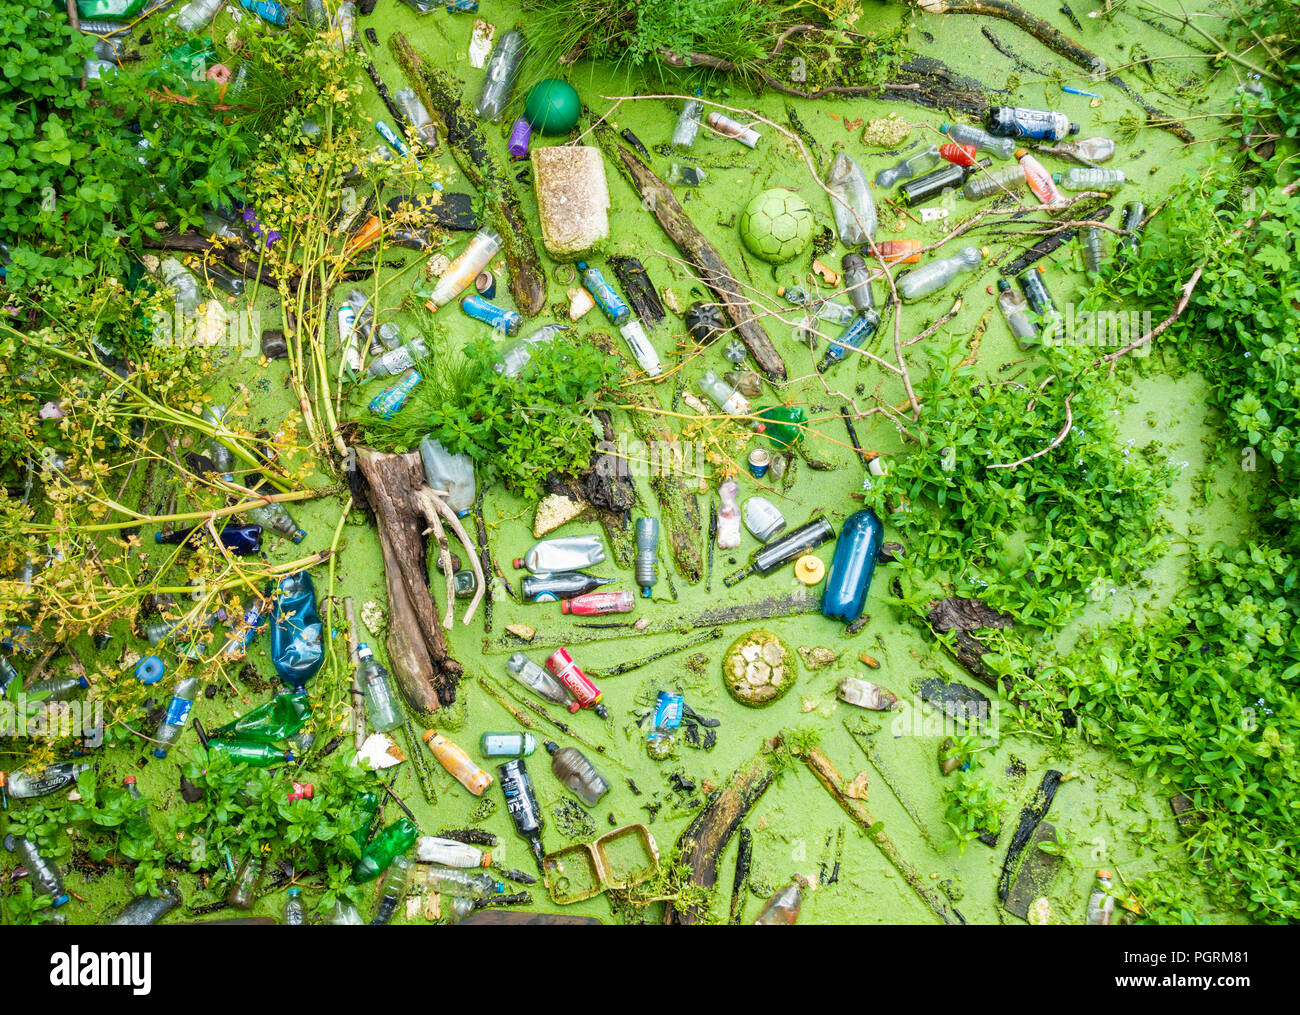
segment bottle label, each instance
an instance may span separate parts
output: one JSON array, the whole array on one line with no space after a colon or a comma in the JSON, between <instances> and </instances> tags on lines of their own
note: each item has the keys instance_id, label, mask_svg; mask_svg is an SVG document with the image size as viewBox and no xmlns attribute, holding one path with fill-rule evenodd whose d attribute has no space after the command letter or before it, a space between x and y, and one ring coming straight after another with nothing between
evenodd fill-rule
<instances>
[{"instance_id":1,"label":"bottle label","mask_svg":"<svg viewBox=\"0 0 1300 1015\"><path fill-rule=\"evenodd\" d=\"M163 723L176 726L183 726L193 705L193 700L173 697L165 716Z\"/></svg>"}]
</instances>

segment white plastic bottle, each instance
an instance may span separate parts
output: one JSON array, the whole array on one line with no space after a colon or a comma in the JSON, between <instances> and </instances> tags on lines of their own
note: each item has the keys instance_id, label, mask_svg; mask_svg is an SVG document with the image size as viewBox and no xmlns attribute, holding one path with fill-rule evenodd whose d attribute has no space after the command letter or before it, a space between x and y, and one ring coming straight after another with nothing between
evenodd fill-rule
<instances>
[{"instance_id":1,"label":"white plastic bottle","mask_svg":"<svg viewBox=\"0 0 1300 1015\"><path fill-rule=\"evenodd\" d=\"M716 542L719 549L733 549L739 547L741 540L741 510L738 504L739 485L734 479L728 478L718 487L721 503L718 514Z\"/></svg>"},{"instance_id":2,"label":"white plastic bottle","mask_svg":"<svg viewBox=\"0 0 1300 1015\"><path fill-rule=\"evenodd\" d=\"M459 868L470 868L489 867L492 861L491 854L474 846L451 839L432 836L422 836L416 842L416 858L419 862L438 864L446 867Z\"/></svg>"},{"instance_id":3,"label":"white plastic bottle","mask_svg":"<svg viewBox=\"0 0 1300 1015\"><path fill-rule=\"evenodd\" d=\"M562 537L541 541L534 545L523 558L515 559L513 564L516 569L525 568L535 574L548 574L567 571L574 571L605 562L605 552L598 535L593 534L584 536Z\"/></svg>"}]
</instances>

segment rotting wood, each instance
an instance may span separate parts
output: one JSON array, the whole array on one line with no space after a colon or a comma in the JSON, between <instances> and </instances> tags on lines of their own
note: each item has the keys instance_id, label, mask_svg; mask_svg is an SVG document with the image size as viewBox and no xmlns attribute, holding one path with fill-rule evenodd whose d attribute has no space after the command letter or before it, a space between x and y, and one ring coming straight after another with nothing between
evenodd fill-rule
<instances>
[{"instance_id":1,"label":"rotting wood","mask_svg":"<svg viewBox=\"0 0 1300 1015\"><path fill-rule=\"evenodd\" d=\"M417 506L417 491L424 487L424 476L418 451L397 455L379 453L367 448L357 448L357 463L366 483L366 498L377 520L389 600L387 645L398 681L411 707L426 713L455 700L456 686L463 669L450 653L429 588L425 564L424 519Z\"/></svg>"},{"instance_id":2,"label":"rotting wood","mask_svg":"<svg viewBox=\"0 0 1300 1015\"><path fill-rule=\"evenodd\" d=\"M735 331L766 376L776 384L787 379L786 365L763 327L741 285L716 249L685 213L670 187L639 159L634 152L620 143L612 129L602 122L594 127L595 136L602 149L616 164L664 230L712 293L733 323Z\"/></svg>"},{"instance_id":3,"label":"rotting wood","mask_svg":"<svg viewBox=\"0 0 1300 1015\"><path fill-rule=\"evenodd\" d=\"M742 768L737 770L724 786L714 792L705 807L699 812L679 838L677 844L682 860L691 868L690 884L710 890L716 883L718 862L727 845L753 806L775 780L775 772L765 755L761 755ZM687 925L700 923L708 913L692 907L679 908L670 900L665 907L664 923L668 925Z\"/></svg>"},{"instance_id":4,"label":"rotting wood","mask_svg":"<svg viewBox=\"0 0 1300 1015\"><path fill-rule=\"evenodd\" d=\"M411 46L400 31L389 38L390 49L412 87L431 114L441 120L442 132L459 167L474 186L490 195L489 207L495 227L502 239L502 251L507 262L510 292L516 309L527 317L536 316L546 305L547 283L530 226L510 178L500 170L475 120L464 113L460 100L461 88L448 74L429 65Z\"/></svg>"}]
</instances>

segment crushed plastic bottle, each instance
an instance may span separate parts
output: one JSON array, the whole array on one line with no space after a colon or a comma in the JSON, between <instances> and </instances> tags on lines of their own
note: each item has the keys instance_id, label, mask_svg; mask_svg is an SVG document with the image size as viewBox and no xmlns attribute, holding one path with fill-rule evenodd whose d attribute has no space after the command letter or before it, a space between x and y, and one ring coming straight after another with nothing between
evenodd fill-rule
<instances>
[{"instance_id":1,"label":"crushed plastic bottle","mask_svg":"<svg viewBox=\"0 0 1300 1015\"><path fill-rule=\"evenodd\" d=\"M986 152L1002 159L1011 159L1015 146L1014 139L995 137L979 127L961 124L940 123L939 131L945 134L955 143L974 146L977 150Z\"/></svg>"},{"instance_id":2,"label":"crushed plastic bottle","mask_svg":"<svg viewBox=\"0 0 1300 1015\"><path fill-rule=\"evenodd\" d=\"M552 770L558 780L565 785L589 807L594 807L610 788L609 783L580 751L571 747L560 748L554 741L547 741L544 745L551 757Z\"/></svg>"},{"instance_id":3,"label":"crushed plastic bottle","mask_svg":"<svg viewBox=\"0 0 1300 1015\"><path fill-rule=\"evenodd\" d=\"M414 866L412 862L407 856L397 856L393 860L384 881L371 925L376 926L388 925L409 888Z\"/></svg>"},{"instance_id":4,"label":"crushed plastic bottle","mask_svg":"<svg viewBox=\"0 0 1300 1015\"><path fill-rule=\"evenodd\" d=\"M973 166L977 160L978 149L972 145L950 143L939 146L939 152L942 158L953 164L965 167Z\"/></svg>"},{"instance_id":5,"label":"crushed plastic bottle","mask_svg":"<svg viewBox=\"0 0 1300 1015\"><path fill-rule=\"evenodd\" d=\"M1100 274L1104 257L1102 229L1094 226L1081 228L1079 235L1085 274L1091 277Z\"/></svg>"},{"instance_id":6,"label":"crushed plastic bottle","mask_svg":"<svg viewBox=\"0 0 1300 1015\"><path fill-rule=\"evenodd\" d=\"M422 836L416 842L416 859L420 862L456 868L471 869L490 866L492 862L492 854L475 846L451 839L432 836ZM485 738L493 734L484 734Z\"/></svg>"},{"instance_id":7,"label":"crushed plastic bottle","mask_svg":"<svg viewBox=\"0 0 1300 1015\"><path fill-rule=\"evenodd\" d=\"M425 438L418 445L426 481L431 489L444 492L447 505L460 517L466 517L472 509L477 495L477 491L473 460L466 454L451 455L440 442L432 438Z\"/></svg>"},{"instance_id":8,"label":"crushed plastic bottle","mask_svg":"<svg viewBox=\"0 0 1300 1015\"><path fill-rule=\"evenodd\" d=\"M861 246L874 238L877 225L877 212L864 173L856 161L843 152L838 152L826 177L826 186L830 192L832 208L840 241L849 247Z\"/></svg>"},{"instance_id":9,"label":"crushed plastic bottle","mask_svg":"<svg viewBox=\"0 0 1300 1015\"><path fill-rule=\"evenodd\" d=\"M196 278L175 257L166 257L159 263L159 273L165 285L173 292L177 306L185 316L191 316L197 313L203 302Z\"/></svg>"},{"instance_id":10,"label":"crushed plastic bottle","mask_svg":"<svg viewBox=\"0 0 1300 1015\"><path fill-rule=\"evenodd\" d=\"M309 574L300 571L281 580L274 608L270 648L271 660L278 674L293 690L301 690L320 668L324 660L322 623L317 610L314 584Z\"/></svg>"},{"instance_id":11,"label":"crushed plastic bottle","mask_svg":"<svg viewBox=\"0 0 1300 1015\"><path fill-rule=\"evenodd\" d=\"M17 855L26 869L30 881L39 892L52 897L52 908L61 907L69 901L69 895L64 891L59 868L42 856L35 843L25 837L9 834L4 837L3 845L6 850Z\"/></svg>"},{"instance_id":12,"label":"crushed plastic bottle","mask_svg":"<svg viewBox=\"0 0 1300 1015\"><path fill-rule=\"evenodd\" d=\"M752 406L746 398L719 378L713 371L707 371L698 381L699 389L723 411L731 415L748 416L752 414Z\"/></svg>"},{"instance_id":13,"label":"crushed plastic bottle","mask_svg":"<svg viewBox=\"0 0 1300 1015\"><path fill-rule=\"evenodd\" d=\"M368 368L368 378L374 378L387 375L396 375L412 369L429 354L423 338L417 336L396 349L387 351L382 355L372 360Z\"/></svg>"},{"instance_id":14,"label":"crushed plastic bottle","mask_svg":"<svg viewBox=\"0 0 1300 1015\"><path fill-rule=\"evenodd\" d=\"M740 546L742 535L741 525L742 521L741 510L738 503L739 485L734 479L728 478L721 483L719 489L721 503L718 513L716 544L719 549L733 549Z\"/></svg>"},{"instance_id":15,"label":"crushed plastic bottle","mask_svg":"<svg viewBox=\"0 0 1300 1015\"><path fill-rule=\"evenodd\" d=\"M503 883L485 872L474 872L463 869L432 865L424 868L420 873L423 884L432 890L448 896L481 900L490 898L494 895L504 893L505 887Z\"/></svg>"},{"instance_id":16,"label":"crushed plastic bottle","mask_svg":"<svg viewBox=\"0 0 1300 1015\"><path fill-rule=\"evenodd\" d=\"M246 513L256 522L264 528L274 531L298 544L306 537L306 531L299 526L282 502L271 502L264 505L248 509ZM262 484L257 487L257 493L276 494L277 490L269 484Z\"/></svg>"},{"instance_id":17,"label":"crushed plastic bottle","mask_svg":"<svg viewBox=\"0 0 1300 1015\"><path fill-rule=\"evenodd\" d=\"M205 26L212 21L224 0L193 0L182 9L177 17L176 25L179 30L186 33L192 33Z\"/></svg>"},{"instance_id":18,"label":"crushed plastic bottle","mask_svg":"<svg viewBox=\"0 0 1300 1015\"><path fill-rule=\"evenodd\" d=\"M987 252L973 246L965 246L960 249L957 254L947 258L936 259L902 276L896 283L899 294L903 300L916 300L949 285L960 273L975 269Z\"/></svg>"},{"instance_id":19,"label":"crushed plastic bottle","mask_svg":"<svg viewBox=\"0 0 1300 1015\"><path fill-rule=\"evenodd\" d=\"M1108 161L1114 155L1116 150L1114 141L1105 137L1100 136L1077 140L1065 140L1052 145L1038 147L1039 152L1078 162L1085 165Z\"/></svg>"},{"instance_id":20,"label":"crushed plastic bottle","mask_svg":"<svg viewBox=\"0 0 1300 1015\"><path fill-rule=\"evenodd\" d=\"M159 896L141 895L131 900L108 924L118 926L144 926L156 924L169 912L180 904L181 898L178 888L175 884L164 885Z\"/></svg>"},{"instance_id":21,"label":"crushed plastic bottle","mask_svg":"<svg viewBox=\"0 0 1300 1015\"><path fill-rule=\"evenodd\" d=\"M352 873L352 882L359 884L368 882L377 878L412 847L418 838L419 830L408 818L401 817L377 834L364 849L359 859L355 862Z\"/></svg>"},{"instance_id":22,"label":"crushed plastic bottle","mask_svg":"<svg viewBox=\"0 0 1300 1015\"><path fill-rule=\"evenodd\" d=\"M560 537L540 541L533 546L524 557L515 559L513 565L515 569L526 569L537 575L542 575L579 570L605 562L605 552L599 536L592 534L580 536Z\"/></svg>"},{"instance_id":23,"label":"crushed plastic bottle","mask_svg":"<svg viewBox=\"0 0 1300 1015\"><path fill-rule=\"evenodd\" d=\"M534 347L551 341L563 333L572 330L568 325L552 324L544 326L526 337L509 344L502 349L501 356L494 369L509 378L518 377L531 359Z\"/></svg>"},{"instance_id":24,"label":"crushed plastic bottle","mask_svg":"<svg viewBox=\"0 0 1300 1015\"><path fill-rule=\"evenodd\" d=\"M482 89L473 106L474 115L492 123L499 120L508 103L521 67L525 51L525 39L521 32L512 29L503 34L498 40L486 65Z\"/></svg>"}]
</instances>

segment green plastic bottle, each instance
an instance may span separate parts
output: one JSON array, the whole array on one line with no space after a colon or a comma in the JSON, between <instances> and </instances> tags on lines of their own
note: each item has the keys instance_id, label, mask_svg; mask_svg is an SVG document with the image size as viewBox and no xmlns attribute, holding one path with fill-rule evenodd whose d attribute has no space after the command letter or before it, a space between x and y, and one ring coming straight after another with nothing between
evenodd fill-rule
<instances>
[{"instance_id":1,"label":"green plastic bottle","mask_svg":"<svg viewBox=\"0 0 1300 1015\"><path fill-rule=\"evenodd\" d=\"M355 883L365 883L375 879L392 865L395 859L408 851L418 838L419 831L411 821L405 818L400 818L377 835L363 851L353 868L352 879Z\"/></svg>"},{"instance_id":2,"label":"green plastic bottle","mask_svg":"<svg viewBox=\"0 0 1300 1015\"><path fill-rule=\"evenodd\" d=\"M279 693L270 701L250 711L233 722L213 731L213 738L255 741L267 743L273 743L288 739L298 733L311 719L311 711L305 691Z\"/></svg>"},{"instance_id":3,"label":"green plastic bottle","mask_svg":"<svg viewBox=\"0 0 1300 1015\"><path fill-rule=\"evenodd\" d=\"M766 422L766 435L773 447L780 449L801 443L803 437L803 428L807 421L806 415L801 408L787 405L779 405L759 409L757 415Z\"/></svg>"},{"instance_id":4,"label":"green plastic bottle","mask_svg":"<svg viewBox=\"0 0 1300 1015\"><path fill-rule=\"evenodd\" d=\"M376 793L367 791L358 796L357 803L364 817L363 821L352 834L360 849L364 851L369 835L370 828L379 805L379 798Z\"/></svg>"},{"instance_id":5,"label":"green plastic bottle","mask_svg":"<svg viewBox=\"0 0 1300 1015\"><path fill-rule=\"evenodd\" d=\"M264 742L233 739L229 740L210 738L206 745L209 754L218 753L224 754L235 762L257 767L268 767L294 760L292 752Z\"/></svg>"},{"instance_id":6,"label":"green plastic bottle","mask_svg":"<svg viewBox=\"0 0 1300 1015\"><path fill-rule=\"evenodd\" d=\"M77 0L79 18L83 20L98 20L129 21L145 9L147 0Z\"/></svg>"}]
</instances>

